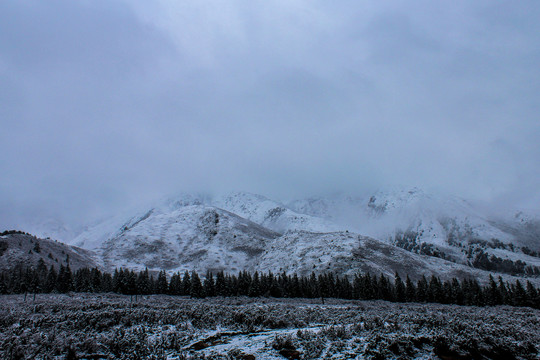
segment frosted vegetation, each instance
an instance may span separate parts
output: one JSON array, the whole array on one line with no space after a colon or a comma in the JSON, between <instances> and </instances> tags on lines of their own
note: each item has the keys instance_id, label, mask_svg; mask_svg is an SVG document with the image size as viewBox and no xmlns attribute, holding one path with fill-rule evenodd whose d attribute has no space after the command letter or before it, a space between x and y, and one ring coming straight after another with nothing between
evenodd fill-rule
<instances>
[{"instance_id":1,"label":"frosted vegetation","mask_svg":"<svg viewBox=\"0 0 540 360\"><path fill-rule=\"evenodd\" d=\"M33 300L20 295L5 295L0 298L0 359L103 359L107 358L130 359L335 359L537 359L540 341L540 310L505 306L483 307L394 303L379 301L327 300L323 306L319 300L300 299L250 298L245 297L193 299L187 297L163 295L147 295L136 299L124 295L79 293L68 295L39 295Z\"/></svg>"}]
</instances>

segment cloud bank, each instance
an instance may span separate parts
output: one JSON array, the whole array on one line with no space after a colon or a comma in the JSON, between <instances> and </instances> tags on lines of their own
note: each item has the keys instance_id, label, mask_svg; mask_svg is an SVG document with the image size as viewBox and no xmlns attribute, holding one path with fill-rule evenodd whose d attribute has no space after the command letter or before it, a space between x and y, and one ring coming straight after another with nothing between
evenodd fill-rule
<instances>
[{"instance_id":1,"label":"cloud bank","mask_svg":"<svg viewBox=\"0 0 540 360\"><path fill-rule=\"evenodd\" d=\"M0 2L0 169L0 226L8 227L20 219L44 214L79 221L172 192L247 190L285 199L338 191L356 193L389 186L416 186L507 206L536 206L540 200L540 122L538 117L540 100L540 4L535 1L458 1L447 3L391 1L381 4L365 1L203 1L34 1Z\"/></svg>"}]
</instances>

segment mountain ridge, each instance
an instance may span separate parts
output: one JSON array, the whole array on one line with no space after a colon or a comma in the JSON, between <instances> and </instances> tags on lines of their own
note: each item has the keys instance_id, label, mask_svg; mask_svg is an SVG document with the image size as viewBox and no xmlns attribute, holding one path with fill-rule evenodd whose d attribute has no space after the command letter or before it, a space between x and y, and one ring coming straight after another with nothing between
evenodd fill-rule
<instances>
[{"instance_id":1,"label":"mountain ridge","mask_svg":"<svg viewBox=\"0 0 540 360\"><path fill-rule=\"evenodd\" d=\"M350 273L357 271L373 271L390 275L401 268L398 260L387 254L396 253L404 262L417 265L407 267L412 276L431 273L440 276L445 272L454 273L459 270L460 276L486 277L487 272L534 277L540 274L539 239L540 226L536 226L534 217L522 215L503 221L490 218L461 198L436 196L414 189L389 192L380 191L363 197L342 195L297 200L285 203L247 192L236 192L214 197L205 195L185 194L163 199L134 214L115 217L89 227L69 243L94 250L108 269L120 266L136 269L149 268L177 271L194 269L198 271L231 271L248 270L279 271L283 269L304 273L311 271L336 271ZM365 254L368 248L377 249L360 259L353 254ZM326 268L318 263L328 256Z\"/></svg>"}]
</instances>

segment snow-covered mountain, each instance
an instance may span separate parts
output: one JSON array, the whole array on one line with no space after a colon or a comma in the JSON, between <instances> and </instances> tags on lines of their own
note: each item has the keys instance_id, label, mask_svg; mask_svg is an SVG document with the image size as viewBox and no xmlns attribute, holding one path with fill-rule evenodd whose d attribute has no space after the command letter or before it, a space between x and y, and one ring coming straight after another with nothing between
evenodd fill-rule
<instances>
[{"instance_id":1,"label":"snow-covered mountain","mask_svg":"<svg viewBox=\"0 0 540 360\"><path fill-rule=\"evenodd\" d=\"M92 249L100 249L106 241L112 238L116 238L122 234L125 227L131 228L135 225L145 220L151 215L172 213L190 206L206 206L227 211L277 233L283 233L290 231L328 232L342 230L341 226L322 218L296 212L277 201L271 200L261 195L244 192L234 192L227 195L212 197L203 195L185 194L180 194L173 197L162 199L153 204L149 208L115 216L105 220L86 227L84 231L68 242L81 247Z\"/></svg>"},{"instance_id":2,"label":"snow-covered mountain","mask_svg":"<svg viewBox=\"0 0 540 360\"><path fill-rule=\"evenodd\" d=\"M183 270L212 271L226 270L232 272L247 269L254 269L258 257L279 234L222 209L203 205L186 205L167 211L155 208L123 225L121 229L103 243L100 250L105 263L110 268L116 267L162 269L179 271Z\"/></svg>"},{"instance_id":3,"label":"snow-covered mountain","mask_svg":"<svg viewBox=\"0 0 540 360\"><path fill-rule=\"evenodd\" d=\"M209 197L197 194L181 193L173 196L160 199L149 205L139 207L135 209L131 209L125 210L113 216L96 221L89 225L85 226L83 230L67 242L76 246L94 250L99 250L107 240L118 237L123 233L125 228L131 228L153 214L173 212L186 206L195 205L202 205L208 202Z\"/></svg>"},{"instance_id":4,"label":"snow-covered mountain","mask_svg":"<svg viewBox=\"0 0 540 360\"><path fill-rule=\"evenodd\" d=\"M91 251L68 245L58 241L39 238L35 236L23 233L14 232L8 234L0 235L0 269L12 268L18 264L29 266L36 266L41 259L47 267L53 266L58 269L60 265L69 266L74 270L85 267L101 267L100 261L96 254Z\"/></svg>"},{"instance_id":5,"label":"snow-covered mountain","mask_svg":"<svg viewBox=\"0 0 540 360\"><path fill-rule=\"evenodd\" d=\"M488 272L434 257L412 253L401 248L393 246L372 238L349 232L315 233L301 232L290 232L276 239L263 255L258 265L259 269L277 272L296 273L306 276L313 272L317 273L332 272L352 276L357 273L383 274L392 278L395 273L406 274L415 281L424 276L428 277L434 274L445 280L453 278L476 278L484 282L490 277Z\"/></svg>"},{"instance_id":6,"label":"snow-covered mountain","mask_svg":"<svg viewBox=\"0 0 540 360\"><path fill-rule=\"evenodd\" d=\"M536 276L540 273L540 224L535 216L520 214L510 217L491 218L461 198L430 195L418 189L375 193L364 197L354 197L341 195L298 200L285 204L260 195L238 192L216 197L184 194L161 200L144 209L113 217L86 227L84 231L70 241L71 244L95 251L108 269L117 267L163 269L178 271L193 269L203 272L207 270L234 272L240 270L282 271L302 273L332 271L350 274L361 270L391 275L396 271L404 271L413 277L434 274L444 278L450 274L461 277L472 276L487 278L487 270L500 273Z\"/></svg>"},{"instance_id":7,"label":"snow-covered mountain","mask_svg":"<svg viewBox=\"0 0 540 360\"><path fill-rule=\"evenodd\" d=\"M218 197L210 202L212 205L227 210L252 221L260 225L281 233L288 231L331 232L342 230L342 227L328 219L294 211L281 203L277 201L271 200L263 196L244 192L235 192L224 196Z\"/></svg>"},{"instance_id":8,"label":"snow-covered mountain","mask_svg":"<svg viewBox=\"0 0 540 360\"><path fill-rule=\"evenodd\" d=\"M466 201L457 197L447 196L436 196L415 188L410 190L380 191L363 198L355 198L339 195L331 197L292 201L288 206L296 211L334 221L359 233L373 237L413 252L440 257L459 263L487 269L522 272L533 271L540 266L540 222L530 215L519 214L512 217L496 218L486 214Z\"/></svg>"}]
</instances>

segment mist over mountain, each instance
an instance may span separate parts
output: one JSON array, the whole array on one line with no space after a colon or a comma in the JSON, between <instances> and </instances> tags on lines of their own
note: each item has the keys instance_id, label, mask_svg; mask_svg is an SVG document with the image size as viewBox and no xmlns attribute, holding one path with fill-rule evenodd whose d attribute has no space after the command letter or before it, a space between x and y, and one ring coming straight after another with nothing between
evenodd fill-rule
<instances>
[{"instance_id":1,"label":"mist over mountain","mask_svg":"<svg viewBox=\"0 0 540 360\"><path fill-rule=\"evenodd\" d=\"M376 4L268 1L263 7L254 4L188 1L185 6L175 1L165 0L150 4L120 0L84 2L60 1L3 2L0 6L0 137L3 151L0 157L0 228L19 228L33 218L59 219L77 231L80 225L142 205L174 191L224 193L237 189L285 201L340 192L357 196L396 186L416 186L430 193L456 194L472 201L485 201L492 210L537 208L540 200L540 163L538 110L540 7L532 2L455 2L444 4L387 2Z\"/></svg>"},{"instance_id":2,"label":"mist over mountain","mask_svg":"<svg viewBox=\"0 0 540 360\"><path fill-rule=\"evenodd\" d=\"M174 272L194 269L202 273L209 271L218 272L257 271L290 272L305 275L330 271L350 275L360 272L380 273L391 276L396 272L406 273L414 279L435 274L443 279L475 277L485 282L490 272L505 276L526 276L536 281L540 273L540 215L520 212L504 217L495 217L459 197L430 194L418 188L386 191L378 191L364 197L339 194L284 202L248 192L235 192L224 195L205 195L185 193L160 199L149 206L87 225L66 242L87 249L108 269L122 267L140 270L146 268ZM44 222L43 234L50 234L60 229L59 235L65 235L64 228L56 223Z\"/></svg>"}]
</instances>

